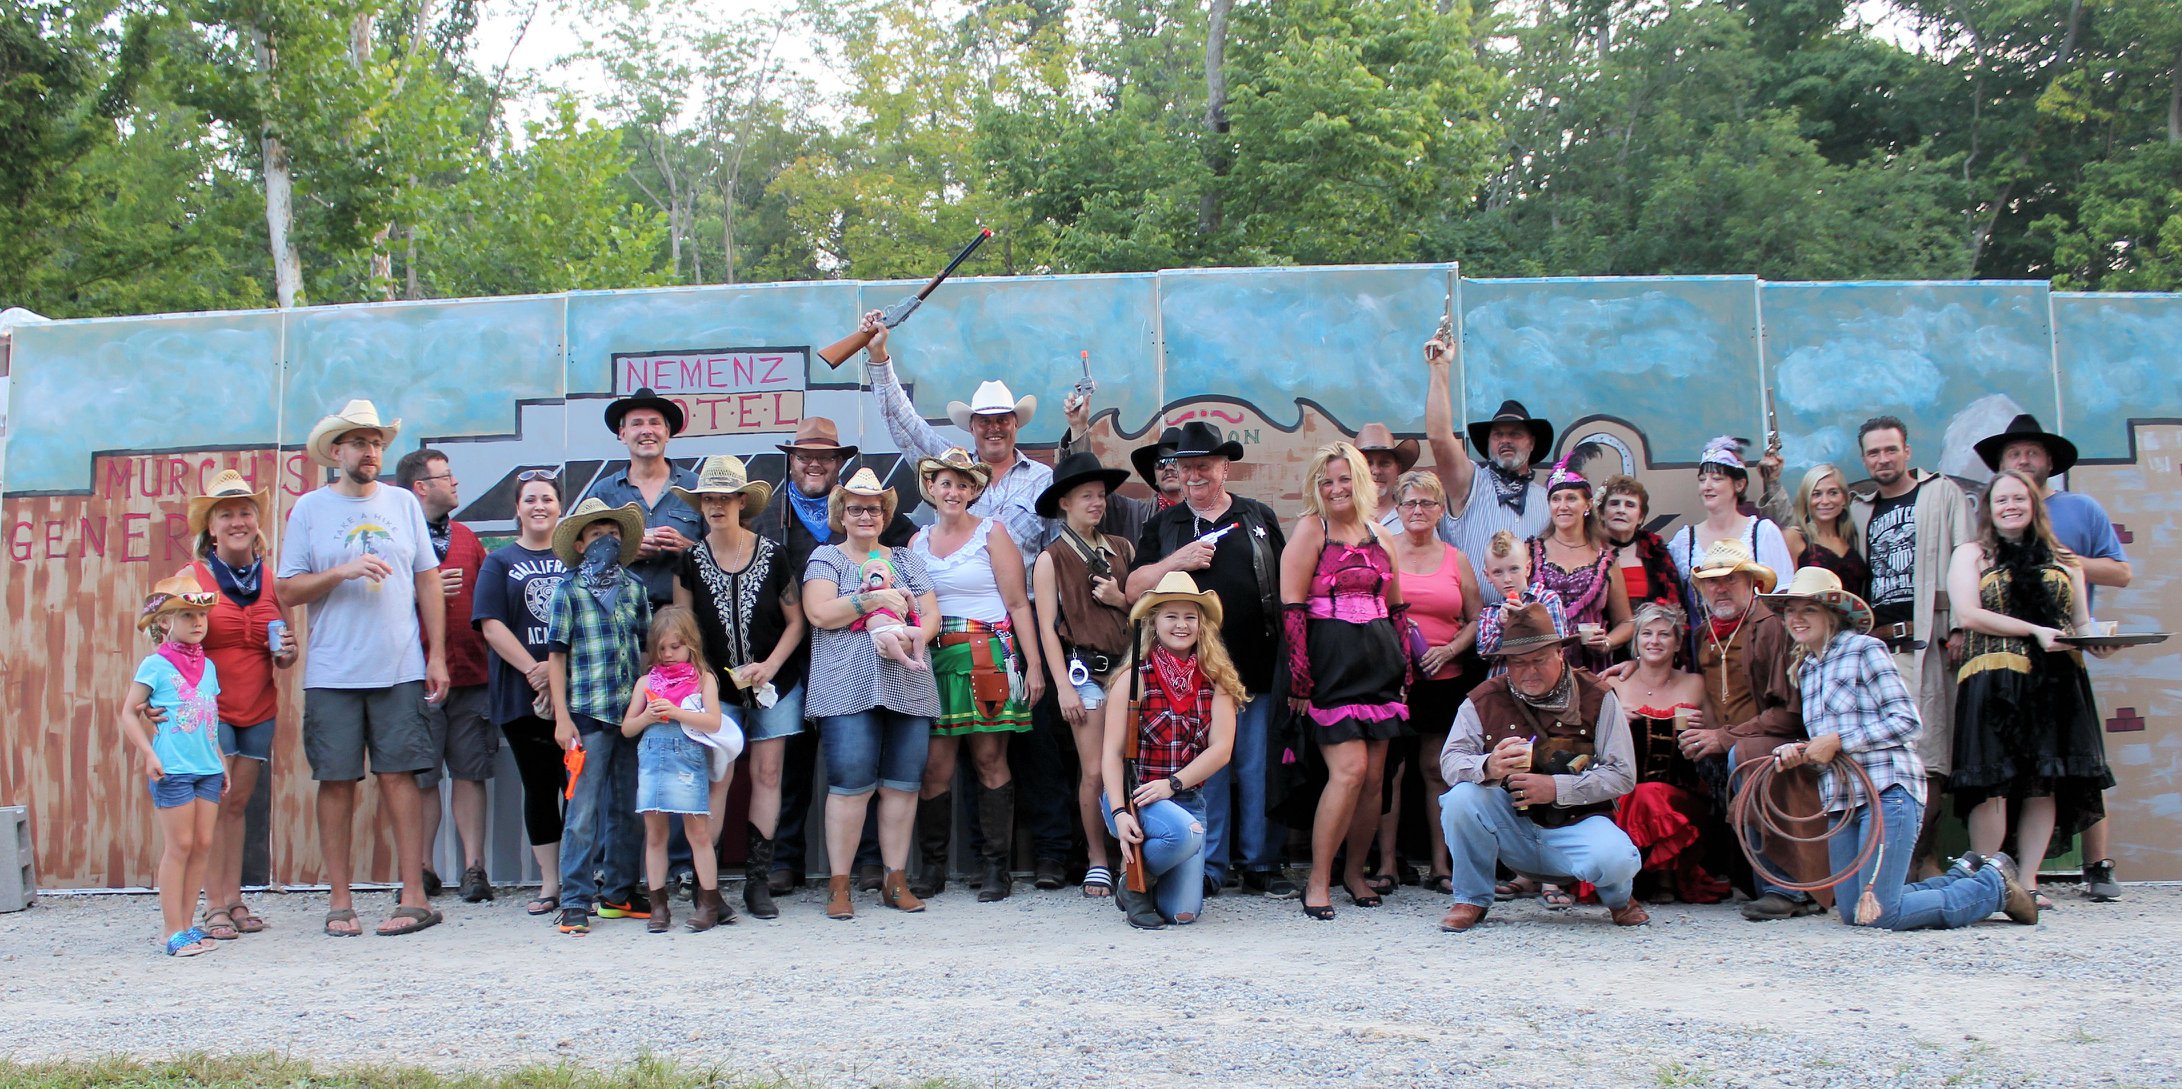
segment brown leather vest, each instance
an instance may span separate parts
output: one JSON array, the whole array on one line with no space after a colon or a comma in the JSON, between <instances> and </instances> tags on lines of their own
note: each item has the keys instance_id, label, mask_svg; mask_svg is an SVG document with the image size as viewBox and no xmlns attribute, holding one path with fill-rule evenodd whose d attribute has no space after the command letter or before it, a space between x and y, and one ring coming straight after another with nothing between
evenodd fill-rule
<instances>
[{"instance_id":1,"label":"brown leather vest","mask_svg":"<svg viewBox=\"0 0 2182 1089\"><path fill-rule=\"evenodd\" d=\"M1517 700L1509 690L1507 676L1493 678L1473 689L1468 698L1477 711L1486 752L1508 736L1531 740L1533 747L1532 771L1542 774L1571 774L1570 763L1580 756L1596 760L1597 721L1608 689L1589 672L1575 669L1575 687L1570 709L1556 718ZM1518 811L1542 827L1558 828L1597 814L1611 814L1614 807L1610 801L1579 806L1536 805Z\"/></svg>"}]
</instances>

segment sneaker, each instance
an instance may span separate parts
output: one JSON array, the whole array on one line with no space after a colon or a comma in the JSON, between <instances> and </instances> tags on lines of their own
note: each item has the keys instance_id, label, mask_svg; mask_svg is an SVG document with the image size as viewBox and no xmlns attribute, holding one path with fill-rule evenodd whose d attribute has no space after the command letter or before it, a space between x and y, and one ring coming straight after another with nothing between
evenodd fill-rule
<instances>
[{"instance_id":1,"label":"sneaker","mask_svg":"<svg viewBox=\"0 0 2182 1089\"><path fill-rule=\"evenodd\" d=\"M464 871L459 891L460 899L466 902L475 903L489 901L494 898L493 889L482 866L471 866Z\"/></svg>"},{"instance_id":2,"label":"sneaker","mask_svg":"<svg viewBox=\"0 0 2182 1089\"><path fill-rule=\"evenodd\" d=\"M2114 861L2110 858L2097 862L2085 864L2083 868L2083 890L2086 896L2097 902L2113 902L2121 899L2122 891L2116 878Z\"/></svg>"},{"instance_id":3,"label":"sneaker","mask_svg":"<svg viewBox=\"0 0 2182 1089\"><path fill-rule=\"evenodd\" d=\"M582 935L589 933L588 913L582 908L568 908L561 910L557 929L561 934Z\"/></svg>"},{"instance_id":4,"label":"sneaker","mask_svg":"<svg viewBox=\"0 0 2182 1089\"><path fill-rule=\"evenodd\" d=\"M422 881L426 898L432 898L441 895L444 890L444 884L439 875L430 867L425 867L422 871Z\"/></svg>"},{"instance_id":5,"label":"sneaker","mask_svg":"<svg viewBox=\"0 0 2182 1089\"><path fill-rule=\"evenodd\" d=\"M1801 917L1819 913L1820 907L1815 901L1808 899L1793 899L1783 894L1769 892L1741 906L1741 914L1745 919L1753 921L1769 921Z\"/></svg>"},{"instance_id":6,"label":"sneaker","mask_svg":"<svg viewBox=\"0 0 2182 1089\"><path fill-rule=\"evenodd\" d=\"M649 919L651 912L651 905L646 894L633 891L625 901L600 900L597 911L598 917L612 919L628 918L641 919Z\"/></svg>"},{"instance_id":7,"label":"sneaker","mask_svg":"<svg viewBox=\"0 0 2182 1089\"><path fill-rule=\"evenodd\" d=\"M1988 867L1996 870L2004 881L2004 895L2000 908L2011 921L2028 925L2037 924L2039 916L2039 907L2033 895L2020 884L2016 877L2016 866L2011 857L2003 853L1997 853L1987 858Z\"/></svg>"},{"instance_id":8,"label":"sneaker","mask_svg":"<svg viewBox=\"0 0 2182 1089\"><path fill-rule=\"evenodd\" d=\"M1294 899L1300 896L1300 889L1280 870L1263 872L1253 872L1244 875L1243 882L1244 887L1271 899L1281 900Z\"/></svg>"}]
</instances>

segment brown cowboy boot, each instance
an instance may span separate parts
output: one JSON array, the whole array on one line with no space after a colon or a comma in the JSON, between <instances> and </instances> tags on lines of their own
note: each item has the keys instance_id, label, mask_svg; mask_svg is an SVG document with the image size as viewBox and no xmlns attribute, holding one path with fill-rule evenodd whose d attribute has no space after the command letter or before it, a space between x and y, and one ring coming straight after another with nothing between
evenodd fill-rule
<instances>
[{"instance_id":1,"label":"brown cowboy boot","mask_svg":"<svg viewBox=\"0 0 2182 1089\"><path fill-rule=\"evenodd\" d=\"M848 920L854 917L852 891L853 878L846 874L829 876L829 894L825 909L826 916L831 919Z\"/></svg>"},{"instance_id":2,"label":"brown cowboy boot","mask_svg":"<svg viewBox=\"0 0 2182 1089\"><path fill-rule=\"evenodd\" d=\"M647 933L665 933L671 929L671 910L669 906L668 890L664 888L651 888L648 893L652 904L647 923Z\"/></svg>"},{"instance_id":3,"label":"brown cowboy boot","mask_svg":"<svg viewBox=\"0 0 2182 1089\"><path fill-rule=\"evenodd\" d=\"M922 912L925 908L924 902L912 893L903 870L888 870L884 876L881 893L881 900L886 905L905 912Z\"/></svg>"},{"instance_id":4,"label":"brown cowboy boot","mask_svg":"<svg viewBox=\"0 0 2182 1089\"><path fill-rule=\"evenodd\" d=\"M722 898L719 890L716 886L712 888L698 888L693 896L694 906L692 917L685 925L691 932L704 932L721 923L734 923L736 919L732 908Z\"/></svg>"}]
</instances>

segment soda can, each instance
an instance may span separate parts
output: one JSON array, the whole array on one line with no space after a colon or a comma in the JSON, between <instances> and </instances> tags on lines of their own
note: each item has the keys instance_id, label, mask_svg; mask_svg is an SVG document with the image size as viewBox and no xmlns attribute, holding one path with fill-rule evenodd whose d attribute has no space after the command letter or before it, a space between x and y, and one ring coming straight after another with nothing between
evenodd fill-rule
<instances>
[{"instance_id":1,"label":"soda can","mask_svg":"<svg viewBox=\"0 0 2182 1089\"><path fill-rule=\"evenodd\" d=\"M267 627L267 636L270 653L277 656L283 651L283 637L288 624L283 620L276 619L268 622Z\"/></svg>"}]
</instances>

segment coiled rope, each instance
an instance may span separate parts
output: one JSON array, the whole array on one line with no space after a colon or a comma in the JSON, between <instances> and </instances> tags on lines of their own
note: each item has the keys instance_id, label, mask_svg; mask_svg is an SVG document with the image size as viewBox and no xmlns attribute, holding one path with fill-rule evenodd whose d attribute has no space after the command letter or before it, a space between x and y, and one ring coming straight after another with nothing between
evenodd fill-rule
<instances>
[{"instance_id":1,"label":"coiled rope","mask_svg":"<svg viewBox=\"0 0 2182 1089\"><path fill-rule=\"evenodd\" d=\"M1795 891L1812 892L1833 888L1854 878L1879 850L1885 825L1877 812L1877 789L1863 766L1843 753L1825 767L1832 770L1857 800L1831 819L1820 835L1802 837L1788 830L1789 823L1827 819L1825 812L1802 814L1784 812L1769 789L1780 770L1773 757L1739 763L1730 773L1731 799L1729 817L1740 846L1754 871L1774 886ZM1799 882L1775 871L1763 860L1759 846L1764 834L1795 843L1824 843L1846 828L1858 805L1872 806L1867 833L1856 857L1846 867L1817 882Z\"/></svg>"}]
</instances>

